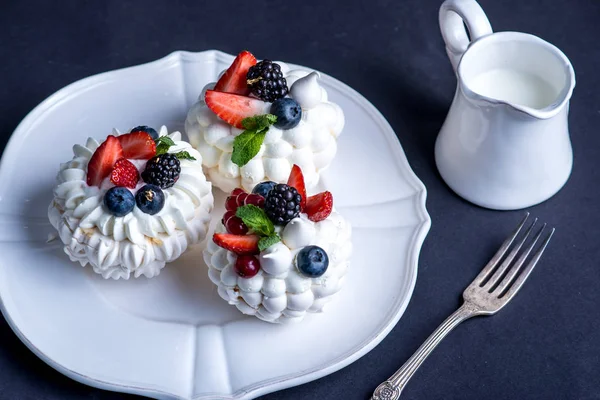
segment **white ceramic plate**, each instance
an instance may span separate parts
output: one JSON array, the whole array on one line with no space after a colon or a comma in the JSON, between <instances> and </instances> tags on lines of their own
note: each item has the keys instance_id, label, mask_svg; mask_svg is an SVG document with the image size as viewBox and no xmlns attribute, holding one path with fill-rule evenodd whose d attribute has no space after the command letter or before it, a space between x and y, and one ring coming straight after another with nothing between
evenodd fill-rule
<instances>
[{"instance_id":1,"label":"white ceramic plate","mask_svg":"<svg viewBox=\"0 0 600 400\"><path fill-rule=\"evenodd\" d=\"M338 155L323 178L323 185L334 193L338 210L352 222L355 249L345 286L323 314L308 316L301 324L289 326L272 325L243 315L220 299L208 276L199 245L151 280L107 281L67 259L58 240L46 243L51 228L46 215L58 166L72 157L71 145L84 142L88 136L103 138L115 127L121 130L143 124L181 130L186 113L204 86L232 62L232 56L215 51L197 53L176 52L158 61L87 78L60 90L35 108L16 129L5 151L0 166L0 254L0 295L2 312L16 334L39 357L65 375L94 387L161 398L192 399L248 399L313 380L345 367L375 347L397 323L409 302L416 279L419 250L431 223L425 208L426 190L410 168L394 132L378 111L362 96L336 79L323 75L322 82L332 100L342 107L347 117L346 129L340 138ZM216 193L216 205L221 206L224 194ZM222 208L217 208L214 221L220 218Z\"/></svg>"}]
</instances>

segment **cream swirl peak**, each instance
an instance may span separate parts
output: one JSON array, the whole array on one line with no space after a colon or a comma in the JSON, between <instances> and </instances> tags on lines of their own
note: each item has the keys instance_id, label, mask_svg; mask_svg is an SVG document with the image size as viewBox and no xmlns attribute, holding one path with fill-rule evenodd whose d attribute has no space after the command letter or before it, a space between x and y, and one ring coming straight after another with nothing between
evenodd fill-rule
<instances>
[{"instance_id":1,"label":"cream swirl peak","mask_svg":"<svg viewBox=\"0 0 600 400\"><path fill-rule=\"evenodd\" d=\"M137 130L122 135L116 130L102 144L90 137L84 145L73 145L74 158L60 166L54 191L54 198L49 207L48 214L52 225L56 228L70 258L84 265L90 263L95 271L107 278L128 278L132 272L136 278L143 274L148 277L156 276L165 263L175 260L191 245L204 239L213 204L211 186L203 174L200 154L186 142L182 141L180 132L168 133L164 125L159 133L148 127L148 132Z\"/></svg>"},{"instance_id":2,"label":"cream swirl peak","mask_svg":"<svg viewBox=\"0 0 600 400\"><path fill-rule=\"evenodd\" d=\"M265 60L258 62L249 52L241 52L229 68L223 72L217 82L208 84L202 91L197 101L188 112L185 128L191 143L202 155L205 172L214 185L227 192L239 186L249 191L258 183L267 180L285 182L294 164L299 165L304 173L307 187L314 187L319 181L320 173L330 165L337 151L337 139L341 133L345 122L344 114L338 105L329 101L327 93L319 83L319 73L300 69L291 69L284 63ZM244 126L244 121L263 115L275 115L277 120L257 130L255 126Z\"/></svg>"}]
</instances>

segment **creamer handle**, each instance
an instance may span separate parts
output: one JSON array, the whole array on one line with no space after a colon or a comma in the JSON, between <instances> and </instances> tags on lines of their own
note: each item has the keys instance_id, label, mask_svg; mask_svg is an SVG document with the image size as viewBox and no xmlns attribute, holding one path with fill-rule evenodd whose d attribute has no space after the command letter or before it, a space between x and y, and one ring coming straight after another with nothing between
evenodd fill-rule
<instances>
[{"instance_id":1,"label":"creamer handle","mask_svg":"<svg viewBox=\"0 0 600 400\"><path fill-rule=\"evenodd\" d=\"M463 54L467 49L470 43L482 37L493 33L490 23L480 5L474 0L446 0L441 6L439 12L439 22L442 35L446 45L446 49L455 73ZM469 35L468 37L464 25L468 27Z\"/></svg>"}]
</instances>

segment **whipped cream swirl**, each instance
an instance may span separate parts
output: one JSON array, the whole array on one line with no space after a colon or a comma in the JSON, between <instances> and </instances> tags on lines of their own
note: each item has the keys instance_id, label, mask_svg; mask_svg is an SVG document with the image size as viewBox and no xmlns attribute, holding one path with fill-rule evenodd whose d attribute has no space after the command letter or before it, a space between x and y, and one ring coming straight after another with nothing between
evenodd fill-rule
<instances>
[{"instance_id":1,"label":"whipped cream swirl","mask_svg":"<svg viewBox=\"0 0 600 400\"><path fill-rule=\"evenodd\" d=\"M258 256L261 266L259 273L251 278L240 277L234 270L236 255L218 246L210 239L203 253L205 262L209 268L209 277L218 288L219 295L230 304L236 306L242 313L255 316L262 320L273 323L287 323L301 321L307 313L322 312L324 307L342 287L352 251L351 236L351 225L335 211L326 219L317 223L310 221L304 213L294 219L283 228L276 228L283 241L269 247ZM310 278L300 274L295 265L295 258L302 248L309 245L318 245L328 253L329 265L325 274L317 278ZM217 227L217 232L225 232L224 226L220 223Z\"/></svg>"},{"instance_id":2,"label":"whipped cream swirl","mask_svg":"<svg viewBox=\"0 0 600 400\"><path fill-rule=\"evenodd\" d=\"M169 153L186 151L197 160L180 160L181 166L180 177L172 187L164 189L165 203L162 210L154 215L143 213L136 205L132 212L122 217L116 217L107 210L103 203L104 195L113 185L107 177L99 187L88 186L86 182L88 162L100 143L89 137L85 145L73 145L74 159L61 165L54 190L54 198L49 207L48 214L51 223L57 230L71 260L80 262L83 267L89 262L95 271L105 278L128 279L132 272L136 278L142 275L149 277L157 275L167 262L175 260L191 245L199 242L205 238L214 202L210 184L204 176L201 163L201 154L191 147L189 143L182 141L180 132L168 133L164 125L159 132L160 136L168 135L176 144L169 149ZM142 172L145 166L146 160L130 160ZM141 180L136 189L132 190L133 194L144 184ZM121 134L115 130L115 136Z\"/></svg>"},{"instance_id":3,"label":"whipped cream swirl","mask_svg":"<svg viewBox=\"0 0 600 400\"><path fill-rule=\"evenodd\" d=\"M227 192L239 186L250 192L257 183L269 180L281 183L286 182L293 165L297 164L302 169L307 187L312 188L318 183L321 172L329 166L337 151L337 138L341 134L345 121L344 114L338 105L328 101L327 93L318 82L318 73L299 69L290 70L286 64L278 62L290 88L290 96L296 100L302 108L302 120L294 129L284 130L271 126L257 155L241 168L231 161L234 138L243 131L231 126L217 117L215 113L206 106L204 99L206 90L214 88L215 83L210 83L204 88L197 101L189 110L185 124L185 128L191 144L201 152L206 173L216 187ZM268 113L271 103L266 103L264 113Z\"/></svg>"}]
</instances>

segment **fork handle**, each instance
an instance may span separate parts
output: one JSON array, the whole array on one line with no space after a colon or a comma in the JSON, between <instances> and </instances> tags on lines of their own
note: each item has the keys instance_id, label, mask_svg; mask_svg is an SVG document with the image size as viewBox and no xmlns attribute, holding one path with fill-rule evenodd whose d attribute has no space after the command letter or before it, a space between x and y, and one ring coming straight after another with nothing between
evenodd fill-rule
<instances>
[{"instance_id":1,"label":"fork handle","mask_svg":"<svg viewBox=\"0 0 600 400\"><path fill-rule=\"evenodd\" d=\"M478 309L472 303L463 303L463 305L447 318L428 338L411 357L407 360L405 364L388 379L379 385L370 400L398 400L402 391L412 376L433 350L454 328L462 322L478 314Z\"/></svg>"}]
</instances>

